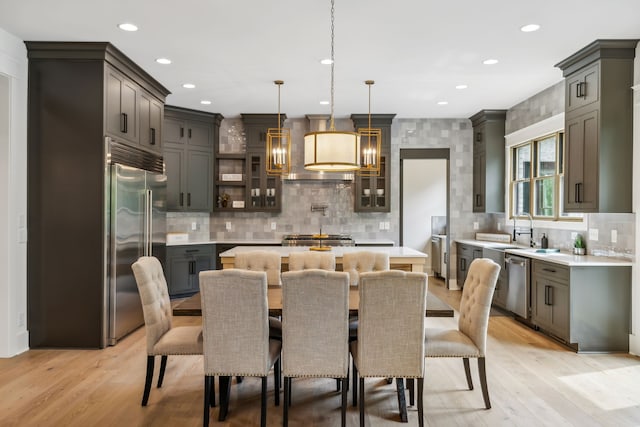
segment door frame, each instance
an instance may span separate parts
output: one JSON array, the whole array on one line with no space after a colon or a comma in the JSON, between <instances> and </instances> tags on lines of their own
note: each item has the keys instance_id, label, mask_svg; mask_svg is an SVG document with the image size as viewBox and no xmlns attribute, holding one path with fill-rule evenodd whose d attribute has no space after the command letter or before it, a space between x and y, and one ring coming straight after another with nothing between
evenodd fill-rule
<instances>
[{"instance_id":1,"label":"door frame","mask_svg":"<svg viewBox=\"0 0 640 427\"><path fill-rule=\"evenodd\" d=\"M449 260L451 259L450 250L450 241L451 237L450 222L450 148L400 148L400 179L399 226L399 238L400 246L403 246L403 232L404 226L403 222L404 196L404 159L432 159L437 160L439 159L446 160L446 240L445 244L447 249L447 275L446 284L448 289L449 278L451 277L451 269Z\"/></svg>"}]
</instances>

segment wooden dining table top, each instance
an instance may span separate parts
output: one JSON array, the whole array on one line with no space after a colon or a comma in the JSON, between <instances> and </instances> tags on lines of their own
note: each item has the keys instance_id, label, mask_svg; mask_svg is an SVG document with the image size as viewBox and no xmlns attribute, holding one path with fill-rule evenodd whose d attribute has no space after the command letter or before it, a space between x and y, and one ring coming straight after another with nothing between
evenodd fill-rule
<instances>
[{"instance_id":1,"label":"wooden dining table top","mask_svg":"<svg viewBox=\"0 0 640 427\"><path fill-rule=\"evenodd\" d=\"M173 316L201 316L201 304L200 293L197 293L192 296L176 304L173 309ZM431 293L427 291L427 301L426 316L431 317L454 317L454 310L447 304ZM282 286L269 286L267 291L268 295L268 307L271 312L277 312L282 310ZM349 291L349 310L353 313L357 313L359 305L359 293L357 287L351 287Z\"/></svg>"}]
</instances>

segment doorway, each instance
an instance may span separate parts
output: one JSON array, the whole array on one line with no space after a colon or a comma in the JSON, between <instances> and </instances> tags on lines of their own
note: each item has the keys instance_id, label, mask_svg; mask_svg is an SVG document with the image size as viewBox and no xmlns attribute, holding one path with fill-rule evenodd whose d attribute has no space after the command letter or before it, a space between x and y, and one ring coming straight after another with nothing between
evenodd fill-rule
<instances>
[{"instance_id":1,"label":"doorway","mask_svg":"<svg viewBox=\"0 0 640 427\"><path fill-rule=\"evenodd\" d=\"M449 244L449 168L449 149L400 149L400 245L412 248L425 253L429 256L426 266L425 271L432 273L431 260L435 259L431 251L431 237L437 235L445 235L444 242L446 255L444 256L445 264L441 273L444 278L449 278L448 252ZM436 254L436 259L441 258Z\"/></svg>"}]
</instances>

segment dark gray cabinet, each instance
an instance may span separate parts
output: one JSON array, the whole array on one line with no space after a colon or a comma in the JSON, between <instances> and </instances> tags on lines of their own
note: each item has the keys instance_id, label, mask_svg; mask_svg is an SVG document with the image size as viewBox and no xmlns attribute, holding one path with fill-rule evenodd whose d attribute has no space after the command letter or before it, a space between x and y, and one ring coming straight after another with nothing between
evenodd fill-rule
<instances>
[{"instance_id":1,"label":"dark gray cabinet","mask_svg":"<svg viewBox=\"0 0 640 427\"><path fill-rule=\"evenodd\" d=\"M464 285L471 262L475 259L483 257L483 251L481 247L457 242L457 258L456 279L458 285L461 289Z\"/></svg>"},{"instance_id":2,"label":"dark gray cabinet","mask_svg":"<svg viewBox=\"0 0 640 427\"><path fill-rule=\"evenodd\" d=\"M221 114L209 113L170 106L166 106L164 110L164 118L162 150L165 161L167 180L167 209L175 211L211 211L213 206L213 159L214 141L218 140L220 122L222 118Z\"/></svg>"},{"instance_id":3,"label":"dark gray cabinet","mask_svg":"<svg viewBox=\"0 0 640 427\"><path fill-rule=\"evenodd\" d=\"M146 91L141 90L139 98L139 136L140 146L151 151L161 152L162 129L162 125L164 113L164 105L151 96Z\"/></svg>"},{"instance_id":4,"label":"dark gray cabinet","mask_svg":"<svg viewBox=\"0 0 640 427\"><path fill-rule=\"evenodd\" d=\"M167 247L166 271L165 272L168 284L169 294L172 297L180 297L194 294L199 291L199 273L203 271L215 269L215 245L211 244L207 245L197 245L171 246Z\"/></svg>"},{"instance_id":5,"label":"dark gray cabinet","mask_svg":"<svg viewBox=\"0 0 640 427\"><path fill-rule=\"evenodd\" d=\"M631 266L568 266L556 263L533 259L531 265L531 322L543 331L557 338L577 351L605 352L627 352L629 343L629 330L631 319L630 301L631 295Z\"/></svg>"},{"instance_id":6,"label":"dark gray cabinet","mask_svg":"<svg viewBox=\"0 0 640 427\"><path fill-rule=\"evenodd\" d=\"M569 343L569 317L570 313L569 298L569 269L560 265L534 260L532 268L531 309L533 323L548 332Z\"/></svg>"},{"instance_id":7,"label":"dark gray cabinet","mask_svg":"<svg viewBox=\"0 0 640 427\"><path fill-rule=\"evenodd\" d=\"M356 174L355 178L354 193L354 212L391 212L390 193L390 176L391 148L391 125L395 114L371 114L371 128L381 129L380 173L375 176L363 176ZM369 114L352 114L351 116L356 132L360 129L369 127Z\"/></svg>"},{"instance_id":8,"label":"dark gray cabinet","mask_svg":"<svg viewBox=\"0 0 640 427\"><path fill-rule=\"evenodd\" d=\"M26 42L29 62L27 151L29 176L28 183L27 307L30 347L66 347L97 348L104 345L103 336L105 326L103 321L105 262L107 257L105 207L105 134L133 147L130 152L143 153L135 137L136 97L142 89L162 106L169 91L112 45L105 42ZM127 135L120 135L122 112L127 113Z\"/></svg>"},{"instance_id":9,"label":"dark gray cabinet","mask_svg":"<svg viewBox=\"0 0 640 427\"><path fill-rule=\"evenodd\" d=\"M632 113L633 60L638 40L597 40L555 66L562 69L565 80L565 131L564 212L632 212Z\"/></svg>"},{"instance_id":10,"label":"dark gray cabinet","mask_svg":"<svg viewBox=\"0 0 640 427\"><path fill-rule=\"evenodd\" d=\"M281 199L282 181L280 176L267 174L266 153L267 130L278 126L278 114L242 114L243 124L246 137L246 151L241 153L226 153L216 149L215 160L217 175L215 180L216 210L225 210L263 212L281 212ZM280 114L280 126L283 126L286 115ZM224 202L225 194L229 200Z\"/></svg>"},{"instance_id":11,"label":"dark gray cabinet","mask_svg":"<svg viewBox=\"0 0 640 427\"><path fill-rule=\"evenodd\" d=\"M505 126L506 110L482 110L470 118L473 126L473 189L472 200L473 212L489 213L504 212L505 186L504 188L505 178L504 172L505 168Z\"/></svg>"}]
</instances>

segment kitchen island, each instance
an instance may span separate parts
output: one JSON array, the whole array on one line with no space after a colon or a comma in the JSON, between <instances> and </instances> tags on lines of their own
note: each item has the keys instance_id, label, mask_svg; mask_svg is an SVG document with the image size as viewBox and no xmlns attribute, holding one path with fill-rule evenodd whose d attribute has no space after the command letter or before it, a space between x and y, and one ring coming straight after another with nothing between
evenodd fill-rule
<instances>
[{"instance_id":1,"label":"kitchen island","mask_svg":"<svg viewBox=\"0 0 640 427\"><path fill-rule=\"evenodd\" d=\"M416 272L424 272L424 266L428 257L425 253L406 247L369 246L365 249L357 247L331 247L330 252L335 255L337 269L341 269L342 260L343 254L353 252L368 251L388 253L389 257L391 269L395 269ZM281 257L282 271L288 271L288 258L290 253L295 252L305 252L310 250L309 247L297 246L292 247L264 246L238 246L219 254L224 269L230 268L234 268L235 257L237 253L260 250L264 250L278 253Z\"/></svg>"}]
</instances>

